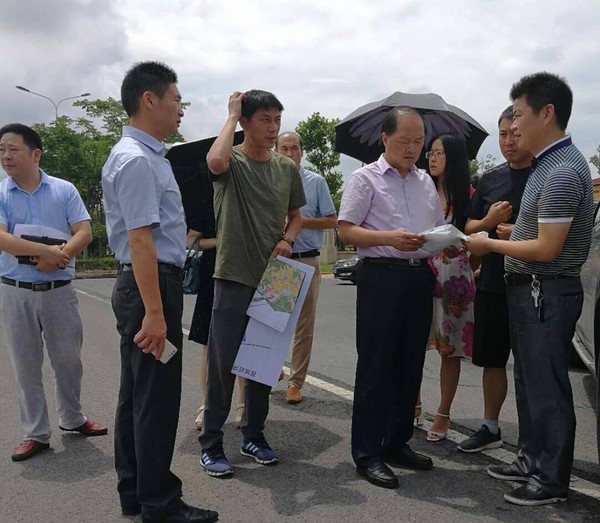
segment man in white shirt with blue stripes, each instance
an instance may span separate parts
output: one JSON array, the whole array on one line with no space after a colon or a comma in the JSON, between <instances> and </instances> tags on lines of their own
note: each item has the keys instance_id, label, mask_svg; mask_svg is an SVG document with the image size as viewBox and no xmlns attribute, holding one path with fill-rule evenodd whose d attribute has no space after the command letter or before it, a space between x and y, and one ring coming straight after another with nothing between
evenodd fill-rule
<instances>
[{"instance_id":1,"label":"man in white shirt with blue stripes","mask_svg":"<svg viewBox=\"0 0 600 523\"><path fill-rule=\"evenodd\" d=\"M514 354L515 389L519 419L519 455L510 466L489 466L488 474L497 479L526 483L504 496L506 501L523 506L537 506L566 500L573 460L575 433L575 415L568 369L571 341L584 299L579 271L587 257L590 246L594 207L591 177L587 161L573 144L566 130L572 107L573 93L563 78L543 72L524 77L512 87L510 95L513 102L513 127L519 148L528 151L533 155L532 168L522 199L519 215L509 241L472 236L468 246L472 253L479 255L494 252L505 255L505 263L511 346Z\"/></svg>"}]
</instances>

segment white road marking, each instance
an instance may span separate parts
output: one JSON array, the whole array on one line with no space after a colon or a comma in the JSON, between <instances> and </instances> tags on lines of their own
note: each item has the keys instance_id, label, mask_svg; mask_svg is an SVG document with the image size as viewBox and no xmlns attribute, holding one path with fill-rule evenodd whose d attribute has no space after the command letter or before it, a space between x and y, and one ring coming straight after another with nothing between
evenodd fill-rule
<instances>
[{"instance_id":1,"label":"white road marking","mask_svg":"<svg viewBox=\"0 0 600 523\"><path fill-rule=\"evenodd\" d=\"M349 401L353 401L353 391L328 382L313 376L308 375L305 382L313 386ZM579 493L600 500L600 489L597 484L588 481L579 477L572 475L570 488ZM480 453L499 461L508 464L512 463L516 459L516 454L503 448L484 450ZM450 429L448 432L447 439L457 444L465 439L465 435L457 431ZM98 297L77 288L77 292L106 303L110 303L107 299ZM431 428L432 422L425 420L421 430L427 431ZM282 368L286 374L290 375L290 368L285 366ZM182 329L184 335L188 336L190 332L187 328Z\"/></svg>"}]
</instances>

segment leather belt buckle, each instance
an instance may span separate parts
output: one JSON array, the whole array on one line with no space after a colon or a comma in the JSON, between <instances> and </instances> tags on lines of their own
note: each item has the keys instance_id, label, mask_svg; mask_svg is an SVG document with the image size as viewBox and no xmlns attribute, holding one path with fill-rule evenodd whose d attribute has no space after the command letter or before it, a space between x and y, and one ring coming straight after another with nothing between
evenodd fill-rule
<instances>
[{"instance_id":1,"label":"leather belt buckle","mask_svg":"<svg viewBox=\"0 0 600 523\"><path fill-rule=\"evenodd\" d=\"M412 259L408 259L408 262L409 266L414 267L418 267L422 265L422 260L420 259L414 259L410 258Z\"/></svg>"},{"instance_id":2,"label":"leather belt buckle","mask_svg":"<svg viewBox=\"0 0 600 523\"><path fill-rule=\"evenodd\" d=\"M52 282L44 282L42 283L33 283L31 289L34 291L46 291L52 288Z\"/></svg>"}]
</instances>

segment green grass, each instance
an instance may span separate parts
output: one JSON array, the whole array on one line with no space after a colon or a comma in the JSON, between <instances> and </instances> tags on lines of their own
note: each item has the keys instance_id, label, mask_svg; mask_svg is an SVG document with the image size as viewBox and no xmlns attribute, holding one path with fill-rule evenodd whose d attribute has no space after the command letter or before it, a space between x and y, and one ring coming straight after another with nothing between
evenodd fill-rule
<instances>
[{"instance_id":1,"label":"green grass","mask_svg":"<svg viewBox=\"0 0 600 523\"><path fill-rule=\"evenodd\" d=\"M332 274L333 264L327 264L321 263L320 266L320 270L321 274Z\"/></svg>"}]
</instances>

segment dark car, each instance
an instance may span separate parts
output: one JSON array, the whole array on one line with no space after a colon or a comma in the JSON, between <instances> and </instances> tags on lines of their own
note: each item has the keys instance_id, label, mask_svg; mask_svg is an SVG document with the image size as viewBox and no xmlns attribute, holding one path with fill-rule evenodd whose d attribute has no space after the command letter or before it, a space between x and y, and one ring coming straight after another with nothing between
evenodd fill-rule
<instances>
[{"instance_id":1,"label":"dark car","mask_svg":"<svg viewBox=\"0 0 600 523\"><path fill-rule=\"evenodd\" d=\"M334 264L333 268L333 272L334 278L347 281L351 281L352 283L356 284L357 280L357 276L359 263L359 257L353 257L351 258L343 259L339 260Z\"/></svg>"},{"instance_id":2,"label":"dark car","mask_svg":"<svg viewBox=\"0 0 600 523\"><path fill-rule=\"evenodd\" d=\"M599 211L600 205L598 205L595 212L590 253L582 268L581 277L584 293L583 307L582 312L577 324L573 341L575 349L583 362L595 378L596 384L596 409L598 449L600 462L600 333L600 216Z\"/></svg>"}]
</instances>

